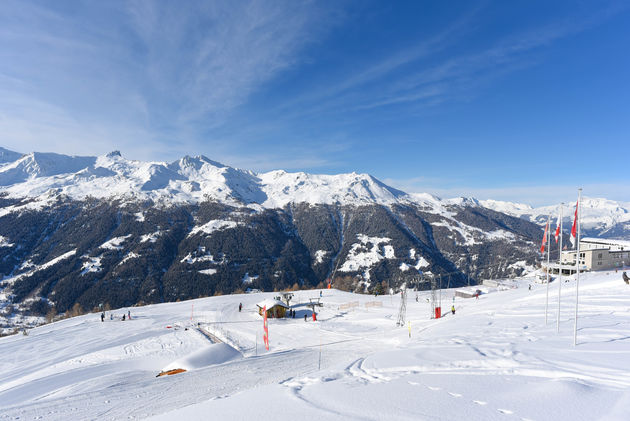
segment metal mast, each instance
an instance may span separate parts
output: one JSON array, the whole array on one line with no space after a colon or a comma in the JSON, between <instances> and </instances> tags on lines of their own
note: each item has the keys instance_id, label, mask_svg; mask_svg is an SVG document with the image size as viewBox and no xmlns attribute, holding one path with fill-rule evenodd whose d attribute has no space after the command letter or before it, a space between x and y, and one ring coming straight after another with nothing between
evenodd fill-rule
<instances>
[{"instance_id":1,"label":"metal mast","mask_svg":"<svg viewBox=\"0 0 630 421\"><path fill-rule=\"evenodd\" d=\"M563 215L563 203L561 203L560 208L560 215L559 248L559 263L560 267L559 271L558 288L558 298L557 321L557 334L559 332L561 301L562 274L562 245L563 241L562 236L563 232L563 223L562 219Z\"/></svg>"},{"instance_id":2,"label":"metal mast","mask_svg":"<svg viewBox=\"0 0 630 421\"><path fill-rule=\"evenodd\" d=\"M577 342L577 335L578 313L579 291L579 285L580 263L580 244L581 226L580 221L581 217L581 213L580 209L581 205L581 196L582 188L578 188L578 192L577 215L577 248L576 259L577 263L576 280L576 292L575 313L574 336L573 345L576 346Z\"/></svg>"},{"instance_id":3,"label":"metal mast","mask_svg":"<svg viewBox=\"0 0 630 421\"><path fill-rule=\"evenodd\" d=\"M547 326L548 318L548 309L549 285L550 279L549 275L550 253L550 238L551 236L549 231L550 227L550 215L548 215L547 227L546 231L547 239L547 272L546 277L547 283L546 288L546 292L545 315L545 323Z\"/></svg>"}]
</instances>

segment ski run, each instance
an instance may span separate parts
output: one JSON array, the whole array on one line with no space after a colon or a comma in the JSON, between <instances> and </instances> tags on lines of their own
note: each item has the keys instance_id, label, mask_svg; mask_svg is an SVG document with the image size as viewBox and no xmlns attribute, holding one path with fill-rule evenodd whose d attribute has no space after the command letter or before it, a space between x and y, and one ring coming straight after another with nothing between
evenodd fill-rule
<instances>
[{"instance_id":1,"label":"ski run","mask_svg":"<svg viewBox=\"0 0 630 421\"><path fill-rule=\"evenodd\" d=\"M431 319L430 292L409 290L405 326L396 326L402 294L377 296L354 294L331 289L323 291L315 322L307 304L320 298L320 290L297 291L290 303L296 318L269 319L269 352L263 345L263 321L256 304L275 297L278 293L258 293L212 297L183 302L117 309L107 313L103 323L98 313L62 320L16 335L0 338L0 420L119 420L124 419L183 420L275 418L333 420L627 420L630 409L630 287L623 282L621 271L581 273L577 346L573 346L575 282L571 276L563 279L559 332L555 332L558 279L550 283L548 324L544 324L546 284L535 283L536 277L519 279L509 288L472 287L483 291L478 299L455 297L455 289L441 290L442 318ZM176 369L187 370L175 375L156 377L161 372Z\"/></svg>"}]
</instances>

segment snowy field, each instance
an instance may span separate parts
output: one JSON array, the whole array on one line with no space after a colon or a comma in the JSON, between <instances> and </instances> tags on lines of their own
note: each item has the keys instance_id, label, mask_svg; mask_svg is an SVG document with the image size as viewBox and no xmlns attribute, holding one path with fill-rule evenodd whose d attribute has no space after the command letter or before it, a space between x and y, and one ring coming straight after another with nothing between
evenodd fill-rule
<instances>
[{"instance_id":1,"label":"snowy field","mask_svg":"<svg viewBox=\"0 0 630 421\"><path fill-rule=\"evenodd\" d=\"M622 282L620 272L582 274L580 285L580 318L577 347L573 346L574 281L563 283L560 332L556 332L558 281L550 284L548 325L544 322L546 285L523 280L519 289L489 291L478 299L455 298L456 315L449 312L438 320L431 320L427 293L408 292L407 315L411 327L395 327L401 295L372 297L325 289L316 323L304 303L319 296L319 291L298 291L291 304L297 312L296 319L269 320L270 352L262 344L262 321L254 304L276 294L264 293L216 297L113 311L114 319L101 322L98 314L85 315L33 329L28 334L0 338L0 420L46 420L129 419L182 420L280 418L288 419L445 420L630 420L630 287ZM446 311L452 305L454 290L442 290L442 303ZM185 368L189 371L171 376L155 377L160 371L173 368ZM198 327L223 340L225 344L212 344ZM130 309L132 320L119 320Z\"/></svg>"}]
</instances>

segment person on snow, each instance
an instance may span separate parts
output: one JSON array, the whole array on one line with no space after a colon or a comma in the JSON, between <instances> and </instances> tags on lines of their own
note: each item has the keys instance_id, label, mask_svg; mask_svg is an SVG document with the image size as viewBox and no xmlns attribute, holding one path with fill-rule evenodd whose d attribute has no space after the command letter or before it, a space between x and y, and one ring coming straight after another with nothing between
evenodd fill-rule
<instances>
[{"instance_id":1,"label":"person on snow","mask_svg":"<svg viewBox=\"0 0 630 421\"><path fill-rule=\"evenodd\" d=\"M110 320L113 320L113 315L114 314L110 313Z\"/></svg>"},{"instance_id":2,"label":"person on snow","mask_svg":"<svg viewBox=\"0 0 630 421\"><path fill-rule=\"evenodd\" d=\"M307 316L305 313L304 318L305 323L307 320Z\"/></svg>"},{"instance_id":3,"label":"person on snow","mask_svg":"<svg viewBox=\"0 0 630 421\"><path fill-rule=\"evenodd\" d=\"M321 289L320 291L320 299L323 295Z\"/></svg>"},{"instance_id":4,"label":"person on snow","mask_svg":"<svg viewBox=\"0 0 630 421\"><path fill-rule=\"evenodd\" d=\"M455 313L455 309L454 304L451 309L453 316Z\"/></svg>"},{"instance_id":5,"label":"person on snow","mask_svg":"<svg viewBox=\"0 0 630 421\"><path fill-rule=\"evenodd\" d=\"M317 320L316 315L315 311L314 313L313 311L312 316L313 321L316 321Z\"/></svg>"},{"instance_id":6,"label":"person on snow","mask_svg":"<svg viewBox=\"0 0 630 421\"><path fill-rule=\"evenodd\" d=\"M242 303L239 303L239 308L238 306L239 312L241 312L242 308Z\"/></svg>"},{"instance_id":7,"label":"person on snow","mask_svg":"<svg viewBox=\"0 0 630 421\"><path fill-rule=\"evenodd\" d=\"M130 310L128 310L127 317L129 320L131 319Z\"/></svg>"},{"instance_id":8,"label":"person on snow","mask_svg":"<svg viewBox=\"0 0 630 421\"><path fill-rule=\"evenodd\" d=\"M105 315L104 311L101 315L101 322L104 322L105 316Z\"/></svg>"},{"instance_id":9,"label":"person on snow","mask_svg":"<svg viewBox=\"0 0 630 421\"><path fill-rule=\"evenodd\" d=\"M125 321L126 320L126 316L127 315L123 314L122 319L122 321Z\"/></svg>"}]
</instances>

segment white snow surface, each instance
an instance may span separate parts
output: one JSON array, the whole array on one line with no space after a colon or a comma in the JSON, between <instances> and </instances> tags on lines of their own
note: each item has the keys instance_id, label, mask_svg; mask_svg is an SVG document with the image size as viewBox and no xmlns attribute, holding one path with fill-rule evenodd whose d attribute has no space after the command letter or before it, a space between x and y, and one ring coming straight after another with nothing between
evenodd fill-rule
<instances>
[{"instance_id":1,"label":"white snow surface","mask_svg":"<svg viewBox=\"0 0 630 421\"><path fill-rule=\"evenodd\" d=\"M354 419L441 420L626 420L630 407L630 293L619 272L587 273L580 276L580 299L577 347L572 346L575 281L563 282L559 330L556 334L557 281L551 282L549 323L545 325L546 284L536 284L528 291L529 279L520 280L521 288L502 291L488 287L478 300L455 298L456 314L446 313L440 320L429 319L428 293L419 292L419 300L408 299L407 319L412 329L396 327L399 297L360 295L325 289L316 323L310 320L309 298L319 296L319 291L297 291L292 304L296 319L269 319L269 352L262 345L262 318L257 314L256 303L273 297L276 293L232 295L131 308L132 320L120 321L127 308L113 310L114 320L102 323L98 314L88 314L31 329L28 336L18 335L0 338L0 419L92 420L149 419L157 420L254 419L261 418L340 420ZM197 324L234 347L212 345L197 329ZM188 368L186 373L155 378L164 368ZM454 290L442 290L443 307L450 308ZM381 307L365 305L379 300Z\"/></svg>"},{"instance_id":2,"label":"white snow surface","mask_svg":"<svg viewBox=\"0 0 630 421\"><path fill-rule=\"evenodd\" d=\"M127 239L131 237L131 233L127 235L118 237L115 237L109 240L101 245L100 248L111 250L122 250L122 245Z\"/></svg>"},{"instance_id":3,"label":"white snow surface","mask_svg":"<svg viewBox=\"0 0 630 421\"><path fill-rule=\"evenodd\" d=\"M82 256L85 260L83 263L82 267L81 276L91 272L100 272L102 269L101 262L103 255L99 256L93 257L86 256Z\"/></svg>"},{"instance_id":4,"label":"white snow surface","mask_svg":"<svg viewBox=\"0 0 630 421\"><path fill-rule=\"evenodd\" d=\"M188 235L189 237L199 233L208 234L212 234L213 232L228 229L237 227L238 223L234 221L222 220L212 220L202 225L196 226L192 229Z\"/></svg>"},{"instance_id":5,"label":"white snow surface","mask_svg":"<svg viewBox=\"0 0 630 421\"><path fill-rule=\"evenodd\" d=\"M226 344L222 343L218 343L214 344L210 344L193 353L166 365L161 371L167 371L177 369L183 369L189 371L207 367L213 365L221 364L234 359L242 358L242 355L237 350Z\"/></svg>"},{"instance_id":6,"label":"white snow surface","mask_svg":"<svg viewBox=\"0 0 630 421\"><path fill-rule=\"evenodd\" d=\"M315 260L317 264L319 264L323 263L323 260L326 255L327 255L328 251L324 250L317 250L315 253Z\"/></svg>"},{"instance_id":7,"label":"white snow surface","mask_svg":"<svg viewBox=\"0 0 630 421\"><path fill-rule=\"evenodd\" d=\"M395 258L394 254L394 250L391 245L387 245L392 239L384 237L370 237L364 234L358 234L357 238L360 242L352 244L346 260L338 270L342 272L352 272L370 268L380 261L386 258Z\"/></svg>"},{"instance_id":8,"label":"white snow surface","mask_svg":"<svg viewBox=\"0 0 630 421\"><path fill-rule=\"evenodd\" d=\"M2 236L0 236L0 248L7 247L12 247L13 245L13 243L10 243L8 239L6 237Z\"/></svg>"},{"instance_id":9,"label":"white snow surface","mask_svg":"<svg viewBox=\"0 0 630 421\"><path fill-rule=\"evenodd\" d=\"M130 252L117 264L120 265L124 264L128 260L140 257L140 255L134 252Z\"/></svg>"},{"instance_id":10,"label":"white snow surface","mask_svg":"<svg viewBox=\"0 0 630 421\"><path fill-rule=\"evenodd\" d=\"M152 233L142 235L140 239L140 243L145 242L155 243L160 236L162 235L162 231L159 230Z\"/></svg>"}]
</instances>

